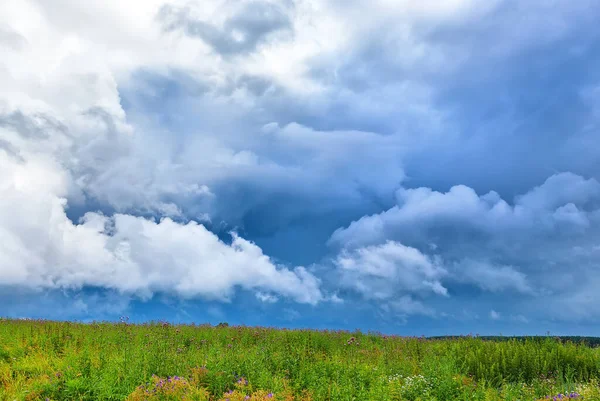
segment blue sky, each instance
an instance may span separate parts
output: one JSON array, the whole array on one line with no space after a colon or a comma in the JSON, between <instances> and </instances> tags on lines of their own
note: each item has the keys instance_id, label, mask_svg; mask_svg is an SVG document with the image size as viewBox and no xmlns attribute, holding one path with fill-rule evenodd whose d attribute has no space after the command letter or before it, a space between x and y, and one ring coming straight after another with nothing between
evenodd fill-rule
<instances>
[{"instance_id":1,"label":"blue sky","mask_svg":"<svg viewBox=\"0 0 600 401\"><path fill-rule=\"evenodd\" d=\"M0 5L0 272L0 312L1 316L83 320L157 320L365 330L411 335L478 334L600 334L600 154L600 6L593 0L394 1L284 0L178 0L58 2L27 0Z\"/></svg>"}]
</instances>

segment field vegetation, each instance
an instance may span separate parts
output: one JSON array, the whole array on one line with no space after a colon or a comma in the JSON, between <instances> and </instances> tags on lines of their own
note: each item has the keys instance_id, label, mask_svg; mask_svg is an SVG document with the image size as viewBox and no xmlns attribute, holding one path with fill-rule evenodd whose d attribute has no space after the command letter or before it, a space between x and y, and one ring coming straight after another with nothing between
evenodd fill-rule
<instances>
[{"instance_id":1,"label":"field vegetation","mask_svg":"<svg viewBox=\"0 0 600 401\"><path fill-rule=\"evenodd\" d=\"M187 400L220 401L263 400L365 401L402 400L410 401L477 400L481 401L567 399L600 400L600 349L568 341L560 341L551 337L491 340L474 337L438 339L412 338L368 333L336 331L280 330L267 328L196 325L105 323L86 324L66 322L4 320L0 321L0 400Z\"/></svg>"}]
</instances>

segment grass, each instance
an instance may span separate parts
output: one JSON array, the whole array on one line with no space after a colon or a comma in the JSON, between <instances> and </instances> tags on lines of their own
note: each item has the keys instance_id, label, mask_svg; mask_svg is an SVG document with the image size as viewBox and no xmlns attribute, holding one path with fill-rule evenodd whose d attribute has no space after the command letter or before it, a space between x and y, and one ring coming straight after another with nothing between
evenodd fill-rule
<instances>
[{"instance_id":1,"label":"grass","mask_svg":"<svg viewBox=\"0 0 600 401\"><path fill-rule=\"evenodd\" d=\"M577 399L600 400L600 349L549 338L537 338L503 341L491 341L470 337L436 340L335 331L283 330L246 327L218 327L189 325L106 323L83 324L66 322L5 320L0 320L0 400L230 400L333 400L337 401L430 400L476 400L489 401L512 400L538 400L560 395Z\"/></svg>"}]
</instances>

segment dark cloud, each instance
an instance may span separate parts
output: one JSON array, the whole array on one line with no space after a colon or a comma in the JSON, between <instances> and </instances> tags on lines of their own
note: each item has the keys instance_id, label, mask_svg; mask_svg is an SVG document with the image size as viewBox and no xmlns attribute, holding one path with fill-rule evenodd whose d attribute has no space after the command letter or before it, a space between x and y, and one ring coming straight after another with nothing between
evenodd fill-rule
<instances>
[{"instance_id":1,"label":"dark cloud","mask_svg":"<svg viewBox=\"0 0 600 401\"><path fill-rule=\"evenodd\" d=\"M66 135L68 131L67 127L59 121L46 113L39 113L27 114L18 110L7 114L0 115L0 126L11 130L28 139L47 139L53 135Z\"/></svg>"},{"instance_id":2,"label":"dark cloud","mask_svg":"<svg viewBox=\"0 0 600 401\"><path fill-rule=\"evenodd\" d=\"M487 310L476 313L486 317L494 306L504 316L518 316L499 309L497 303L510 293L528 313L539 314L539 297L549 294L564 299L565 294L543 275L581 286L583 295L571 297L560 318L584 318L575 305L584 305L594 282L595 201L593 177L600 177L598 148L590 145L598 123L598 106L593 93L599 79L598 37L593 28L593 16L584 5L571 6L559 0L549 9L540 2L521 4L506 1L480 13L468 23L398 21L397 17L379 20L379 29L369 31L337 52L315 56L308 64L309 76L326 90L303 98L262 77L244 76L230 79L225 94L245 89L253 103L254 118L281 122L278 128L292 121L302 124L298 136L264 136L249 147L258 160L268 160L298 173L282 181L268 169L260 169L260 183L245 175L212 185L220 199L228 199L222 208L239 213L236 219L248 234L268 244L279 232L308 244L301 224L323 212L323 199L370 169L374 172L356 188L377 196L353 198L367 210L371 199L388 211L361 219L332 236L364 267L362 255L390 240L418 250L425 256L440 255L449 274L440 281L452 299L484 296ZM447 313L443 303L408 292L395 294L397 311L407 314ZM339 131L350 140L352 130L373 131L384 135L360 143L358 152L327 140ZM316 168L321 157L311 149L310 142L325 155L328 148L347 155L345 167L338 171L330 159L325 169ZM324 194L313 198L306 172L319 176L332 172L332 184L319 186ZM371 283L382 294L381 284L391 280L355 275L346 284ZM385 194L402 181L405 188L398 192L399 204L395 207L386 206ZM415 209L413 218L398 212L407 210L407 204ZM578 184L589 198L589 203L577 195ZM574 266L571 272L560 272L558 265ZM431 203L431 209L416 207L424 201ZM573 256L572 247L580 247L578 257ZM501 217L493 217L505 209L511 211ZM547 20L539 19L543 8ZM361 233L351 234L359 224ZM217 39L206 40L214 47ZM551 175L544 185L532 190ZM297 141L301 134L307 141Z\"/></svg>"},{"instance_id":3,"label":"dark cloud","mask_svg":"<svg viewBox=\"0 0 600 401\"><path fill-rule=\"evenodd\" d=\"M331 325L365 324L383 328L411 322L404 330L440 331L449 327L533 329L552 321L596 322L600 273L600 149L597 145L600 125L600 37L595 25L599 12L593 1L551 1L366 2L333 0L321 2L224 1L215 11L209 1L163 6L155 19L117 29L128 14L103 18L115 10L90 13L90 7L40 8L54 46L30 36L21 40L9 29L0 30L0 45L15 53L1 66L9 107L0 118L1 179L2 228L14 238L28 238L27 251L0 253L3 282L30 283L56 266L92 266L81 290L88 284L120 288L128 281L117 277L107 284L106 266L120 266L123 277L148 268L163 272L166 265L193 275L216 247L239 259L233 246L242 244L261 261L272 260L280 273L293 272L289 265L304 264L317 279L313 300L336 293L344 302L311 311L280 301L261 310L270 318L283 310L301 312L296 322ZM282 276L238 299L271 305ZM106 315L101 295L64 312L65 316ZM152 293L180 292L191 280L167 286L161 278L145 288ZM47 68L21 62L37 52L52 61ZM77 217L99 209L107 215L87 214L110 224L91 226ZM19 302L10 315L33 314L33 303ZM231 228L258 244L256 248L226 234ZM212 316L230 317L234 306L214 308ZM159 299L137 311L151 319ZM62 270L53 277L76 278L85 273ZM188 242L180 235L194 230L196 240ZM207 253L197 253L205 238L209 238ZM69 301L59 297L50 303L58 308ZM237 285L223 285L232 299ZM121 266L128 247L131 263ZM36 294L23 292L14 296L34 298ZM150 7L138 16L157 14ZM83 247L86 237L94 247Z\"/></svg>"},{"instance_id":4,"label":"dark cloud","mask_svg":"<svg viewBox=\"0 0 600 401\"><path fill-rule=\"evenodd\" d=\"M228 5L236 11L226 19L220 27L209 22L196 19L191 15L189 7L178 8L168 5L163 6L160 11L158 17L163 23L166 30L171 31L182 29L187 35L202 39L218 53L224 55L232 55L253 52L262 44L267 42L274 34L292 32L292 22L285 9L276 4L262 1L244 2L241 7L237 7L233 4Z\"/></svg>"},{"instance_id":5,"label":"dark cloud","mask_svg":"<svg viewBox=\"0 0 600 401\"><path fill-rule=\"evenodd\" d=\"M24 162L24 160L20 154L20 153L19 149L9 142L0 138L0 149L5 151L7 154L20 162Z\"/></svg>"},{"instance_id":6,"label":"dark cloud","mask_svg":"<svg viewBox=\"0 0 600 401\"><path fill-rule=\"evenodd\" d=\"M385 28L367 30L348 48L332 56L315 57L310 76L331 89L332 96L323 103L327 112L311 120L308 115L300 116L305 123L323 126L350 126L404 136L414 149L403 158L411 184L444 190L459 182L484 192L495 190L510 198L558 171L572 171L578 174L599 176L599 148L589 146L589 125L593 112L581 96L591 83L600 81L599 34L594 27L597 7L589 1L574 5L566 1L554 1L551 6L539 1L527 2L504 1L465 23L402 20L402 14L376 20ZM344 15L345 9L339 4L339 14Z\"/></svg>"},{"instance_id":7,"label":"dark cloud","mask_svg":"<svg viewBox=\"0 0 600 401\"><path fill-rule=\"evenodd\" d=\"M274 88L275 84L269 79L264 77L247 75L243 75L236 80L235 85L236 88L244 88L250 93L254 96L259 97L263 96L270 89Z\"/></svg>"}]
</instances>

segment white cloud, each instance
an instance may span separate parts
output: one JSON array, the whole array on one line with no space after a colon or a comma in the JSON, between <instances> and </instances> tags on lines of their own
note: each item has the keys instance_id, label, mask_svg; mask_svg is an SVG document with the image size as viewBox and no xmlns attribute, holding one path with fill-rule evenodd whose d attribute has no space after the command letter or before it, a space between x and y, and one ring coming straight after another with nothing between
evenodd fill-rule
<instances>
[{"instance_id":1,"label":"white cloud","mask_svg":"<svg viewBox=\"0 0 600 401\"><path fill-rule=\"evenodd\" d=\"M459 281L474 284L482 289L486 291L497 292L511 290L530 295L533 291L528 282L526 275L518 271L512 266L499 266L483 261L472 260L467 258L461 261L454 266L453 271Z\"/></svg>"},{"instance_id":2,"label":"white cloud","mask_svg":"<svg viewBox=\"0 0 600 401\"><path fill-rule=\"evenodd\" d=\"M480 196L471 188L462 185L454 186L446 193L434 191L429 188L401 189L397 191L397 205L382 213L364 217L352 223L346 228L339 229L331 236L330 243L348 247L380 242L389 236L424 239L428 231L456 225L463 231L472 230L480 235L528 235L533 232L548 233L559 233L558 227L563 228L573 224L580 225L585 216L591 217L590 208L585 215L580 215L577 206L586 207L593 201L600 199L600 183L593 178L587 179L571 173L562 173L549 177L544 184L533 189L526 194L517 198L512 206L493 192Z\"/></svg>"},{"instance_id":3,"label":"white cloud","mask_svg":"<svg viewBox=\"0 0 600 401\"><path fill-rule=\"evenodd\" d=\"M516 198L515 204L524 208L537 211L549 211L553 210L558 211L565 207L572 208L576 205L587 206L590 201L600 198L600 183L594 178L589 179L570 173L563 173L551 176L543 184L532 189L525 194Z\"/></svg>"},{"instance_id":4,"label":"white cloud","mask_svg":"<svg viewBox=\"0 0 600 401\"><path fill-rule=\"evenodd\" d=\"M256 292L256 298L265 303L276 303L278 300L278 298L272 294L260 292Z\"/></svg>"},{"instance_id":5,"label":"white cloud","mask_svg":"<svg viewBox=\"0 0 600 401\"><path fill-rule=\"evenodd\" d=\"M396 299L392 300L387 304L385 309L401 316L406 317L412 315L416 315L435 316L435 311L433 308L426 306L423 302L416 300L412 297L408 295L404 295Z\"/></svg>"},{"instance_id":6,"label":"white cloud","mask_svg":"<svg viewBox=\"0 0 600 401\"><path fill-rule=\"evenodd\" d=\"M495 311L496 310L491 310L490 313L490 319L495 320L499 320L501 318L501 314Z\"/></svg>"},{"instance_id":7,"label":"white cloud","mask_svg":"<svg viewBox=\"0 0 600 401\"><path fill-rule=\"evenodd\" d=\"M225 244L203 226L193 222L183 225L166 218L158 222L124 214L107 217L97 213L87 213L79 224L73 224L65 214L66 201L63 196L68 193L70 176L56 163L39 157L33 161L18 162L0 151L0 168L4 172L0 180L0 284L45 289L96 287L111 289L145 298L157 293L170 293L186 298L201 297L207 299L228 300L237 286L250 291L268 291L304 303L317 303L322 299L318 280L301 266L292 270L277 266L254 244L234 234L232 245Z\"/></svg>"},{"instance_id":8,"label":"white cloud","mask_svg":"<svg viewBox=\"0 0 600 401\"><path fill-rule=\"evenodd\" d=\"M344 304L345 301L336 294L338 293L334 293L334 294L328 297L327 300L328 301L334 304Z\"/></svg>"},{"instance_id":9,"label":"white cloud","mask_svg":"<svg viewBox=\"0 0 600 401\"><path fill-rule=\"evenodd\" d=\"M480 196L471 187L455 186L445 193L433 191L428 188L402 189L397 192L397 205L382 213L364 217L334 232L330 239L330 245L347 250L379 249L394 240L421 249L428 249L428 243L436 243L435 253L446 268L446 274L439 277L440 286L451 288L455 283L472 285L491 293L511 291L517 294L514 298L515 305L540 314L572 320L596 316L590 307L597 300L597 269L599 261L595 250L600 240L600 183L593 178L587 179L567 172L550 177L541 185L516 198L512 205L505 201L495 192ZM557 304L549 309L548 304ZM363 285L366 281L356 280Z\"/></svg>"},{"instance_id":10,"label":"white cloud","mask_svg":"<svg viewBox=\"0 0 600 401\"><path fill-rule=\"evenodd\" d=\"M350 251L342 250L333 262L340 277L339 285L357 291L366 299L370 300L400 302L401 297L408 294L424 295L433 294L447 296L447 289L441 284L440 280L446 273L445 269L441 267L438 261L423 254L414 248L408 247L400 243L390 241L381 245L365 247ZM418 305L413 302L408 302L405 298L406 309Z\"/></svg>"}]
</instances>

